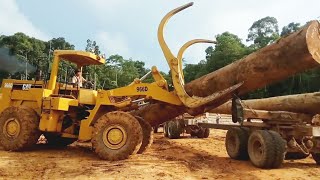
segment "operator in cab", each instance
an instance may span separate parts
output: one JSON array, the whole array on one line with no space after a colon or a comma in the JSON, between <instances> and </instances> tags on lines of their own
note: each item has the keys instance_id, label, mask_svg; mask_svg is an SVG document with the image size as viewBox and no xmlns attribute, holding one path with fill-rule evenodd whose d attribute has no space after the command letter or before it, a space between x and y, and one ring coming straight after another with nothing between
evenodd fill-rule
<instances>
[{"instance_id":1,"label":"operator in cab","mask_svg":"<svg viewBox=\"0 0 320 180\"><path fill-rule=\"evenodd\" d=\"M82 77L82 73L81 70L76 70L75 75L76 76L73 76L72 80L73 86L77 88L81 88L83 87L83 83L88 81L86 79Z\"/></svg>"}]
</instances>

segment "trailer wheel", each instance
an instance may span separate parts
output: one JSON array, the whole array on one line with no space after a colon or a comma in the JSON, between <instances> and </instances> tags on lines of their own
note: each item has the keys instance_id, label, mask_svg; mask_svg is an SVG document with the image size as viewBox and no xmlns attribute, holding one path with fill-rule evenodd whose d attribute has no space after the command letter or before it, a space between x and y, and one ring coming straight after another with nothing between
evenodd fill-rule
<instances>
[{"instance_id":1,"label":"trailer wheel","mask_svg":"<svg viewBox=\"0 0 320 180\"><path fill-rule=\"evenodd\" d=\"M169 126L167 127L168 133L168 138L172 139L176 139L180 138L181 130L181 128L178 121L169 121L167 125Z\"/></svg>"},{"instance_id":2,"label":"trailer wheel","mask_svg":"<svg viewBox=\"0 0 320 180\"><path fill-rule=\"evenodd\" d=\"M305 159L305 158L309 157L310 154L305 154L301 152L287 152L285 156L285 159L288 160L294 160Z\"/></svg>"},{"instance_id":3,"label":"trailer wheel","mask_svg":"<svg viewBox=\"0 0 320 180\"><path fill-rule=\"evenodd\" d=\"M266 130L256 130L249 136L248 145L248 153L251 161L253 165L257 166L256 167L268 169L269 168L274 168L278 166L282 152L281 151L282 148L277 146L279 146L276 142L281 142L275 140L275 136L273 134ZM280 143L280 146L284 145Z\"/></svg>"},{"instance_id":4,"label":"trailer wheel","mask_svg":"<svg viewBox=\"0 0 320 180\"><path fill-rule=\"evenodd\" d=\"M137 153L140 154L142 154L144 152L152 145L153 141L153 133L154 133L152 128L151 125L142 118L138 116L135 116L135 117L139 122L142 129L143 137L142 143L140 148Z\"/></svg>"},{"instance_id":5,"label":"trailer wheel","mask_svg":"<svg viewBox=\"0 0 320 180\"><path fill-rule=\"evenodd\" d=\"M129 156L137 153L141 146L143 137L142 129L137 119L133 116L128 113L120 111L116 111L107 113L100 117L94 125L93 135L92 140L92 146L94 150L98 155L101 159L110 160L120 160L127 159Z\"/></svg>"},{"instance_id":6,"label":"trailer wheel","mask_svg":"<svg viewBox=\"0 0 320 180\"><path fill-rule=\"evenodd\" d=\"M199 138L208 138L210 133L210 129L208 128L203 128L198 126L197 129L198 127L198 131L196 132L196 136Z\"/></svg>"},{"instance_id":7,"label":"trailer wheel","mask_svg":"<svg viewBox=\"0 0 320 180\"><path fill-rule=\"evenodd\" d=\"M53 146L64 147L69 145L76 141L76 139L72 138L68 138L62 137L59 135L46 133L45 135L44 133L46 140L47 138L48 144L48 145Z\"/></svg>"},{"instance_id":8,"label":"trailer wheel","mask_svg":"<svg viewBox=\"0 0 320 180\"><path fill-rule=\"evenodd\" d=\"M157 125L153 127L153 133L158 133L159 125Z\"/></svg>"},{"instance_id":9,"label":"trailer wheel","mask_svg":"<svg viewBox=\"0 0 320 180\"><path fill-rule=\"evenodd\" d=\"M208 138L210 134L210 129L208 128L204 128L204 138Z\"/></svg>"},{"instance_id":10,"label":"trailer wheel","mask_svg":"<svg viewBox=\"0 0 320 180\"><path fill-rule=\"evenodd\" d=\"M168 137L168 122L165 122L163 125L164 137Z\"/></svg>"},{"instance_id":11,"label":"trailer wheel","mask_svg":"<svg viewBox=\"0 0 320 180\"><path fill-rule=\"evenodd\" d=\"M320 153L311 153L313 158L316 162L317 165L320 165Z\"/></svg>"},{"instance_id":12,"label":"trailer wheel","mask_svg":"<svg viewBox=\"0 0 320 180\"><path fill-rule=\"evenodd\" d=\"M204 128L198 126L198 128L197 126L198 130L196 134L197 137L200 138L204 138L205 133L204 135L205 131Z\"/></svg>"},{"instance_id":13,"label":"trailer wheel","mask_svg":"<svg viewBox=\"0 0 320 180\"><path fill-rule=\"evenodd\" d=\"M19 151L27 149L31 147L36 144L40 136L40 132L38 128L40 120L38 114L32 108L20 106L21 107L12 107L14 106L6 108L1 114L0 117L0 143L5 150L12 151Z\"/></svg>"},{"instance_id":14,"label":"trailer wheel","mask_svg":"<svg viewBox=\"0 0 320 180\"><path fill-rule=\"evenodd\" d=\"M285 157L286 147L286 141L282 138L280 134L274 131L270 130L268 132L272 135L274 147L274 160L272 164L271 163L271 168L279 168L282 164Z\"/></svg>"},{"instance_id":15,"label":"trailer wheel","mask_svg":"<svg viewBox=\"0 0 320 180\"><path fill-rule=\"evenodd\" d=\"M238 160L246 160L249 158L247 148L249 135L248 133L245 129L237 127L235 127L228 130L226 136L225 144L227 152L230 158Z\"/></svg>"}]
</instances>

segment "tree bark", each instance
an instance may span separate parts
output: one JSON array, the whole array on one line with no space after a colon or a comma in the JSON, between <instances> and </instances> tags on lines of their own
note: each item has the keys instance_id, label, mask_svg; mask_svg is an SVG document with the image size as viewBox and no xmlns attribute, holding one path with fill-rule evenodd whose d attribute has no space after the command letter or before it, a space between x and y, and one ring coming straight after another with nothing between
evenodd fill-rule
<instances>
[{"instance_id":1,"label":"tree bark","mask_svg":"<svg viewBox=\"0 0 320 180\"><path fill-rule=\"evenodd\" d=\"M239 96L263 87L277 81L285 79L293 75L315 67L318 67L320 62L320 29L318 21L312 21L301 30L277 41L275 43L265 47L239 60L220 69L195 80L185 85L186 92L191 96L194 95L204 97L237 84L237 83L244 82L244 83L236 92ZM187 111L187 109L183 107L179 107L166 104L156 103L147 106L133 113L142 117L148 121L153 125L159 124L171 119ZM192 110L192 114L200 114L207 110L212 109L228 101L232 97L226 96L203 108Z\"/></svg>"},{"instance_id":2,"label":"tree bark","mask_svg":"<svg viewBox=\"0 0 320 180\"><path fill-rule=\"evenodd\" d=\"M293 95L274 97L269 98L259 99L246 100L242 101L245 106L244 108L248 108L260 110L273 111L286 111L298 113L303 113L312 115L319 114L320 114L320 92L316 92L318 93L310 93ZM227 114L231 114L231 101L228 101L228 102L214 109L213 109L209 111L215 113Z\"/></svg>"}]
</instances>

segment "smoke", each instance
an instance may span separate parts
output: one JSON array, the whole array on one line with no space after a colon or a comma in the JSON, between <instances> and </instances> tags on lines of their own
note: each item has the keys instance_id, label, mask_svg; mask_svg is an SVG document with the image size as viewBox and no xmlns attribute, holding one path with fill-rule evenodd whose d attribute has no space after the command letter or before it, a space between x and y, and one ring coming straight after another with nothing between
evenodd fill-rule
<instances>
[{"instance_id":1,"label":"smoke","mask_svg":"<svg viewBox=\"0 0 320 180\"><path fill-rule=\"evenodd\" d=\"M26 65L25 61L21 60L16 56L14 56L10 55L9 50L10 49L4 48L0 48L0 70L5 71L11 74L13 74L19 72L25 72L26 70ZM36 68L32 65L28 63L27 64L27 69L28 73L34 73L36 70Z\"/></svg>"}]
</instances>

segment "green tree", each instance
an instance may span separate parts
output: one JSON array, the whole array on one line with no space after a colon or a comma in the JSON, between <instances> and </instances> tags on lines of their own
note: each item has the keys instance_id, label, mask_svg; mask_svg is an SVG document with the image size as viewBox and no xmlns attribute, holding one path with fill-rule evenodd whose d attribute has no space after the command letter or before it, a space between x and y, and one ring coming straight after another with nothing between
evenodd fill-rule
<instances>
[{"instance_id":1,"label":"green tree","mask_svg":"<svg viewBox=\"0 0 320 180\"><path fill-rule=\"evenodd\" d=\"M93 41L89 39L87 41L87 45L85 49L87 52L91 52L97 54L95 55L100 55L101 53L99 45L97 45L96 41Z\"/></svg>"},{"instance_id":2,"label":"green tree","mask_svg":"<svg viewBox=\"0 0 320 180\"><path fill-rule=\"evenodd\" d=\"M50 40L47 42L46 43L46 47L45 52L52 52L54 50L74 50L75 46L65 40L65 38L61 37L57 37L59 38L54 38Z\"/></svg>"},{"instance_id":3,"label":"green tree","mask_svg":"<svg viewBox=\"0 0 320 180\"><path fill-rule=\"evenodd\" d=\"M294 32L298 31L301 27L300 23L296 23L292 22L290 23L286 26L285 26L282 28L281 37L284 37Z\"/></svg>"},{"instance_id":4,"label":"green tree","mask_svg":"<svg viewBox=\"0 0 320 180\"><path fill-rule=\"evenodd\" d=\"M198 64L186 64L184 68L184 72L185 82L187 83L204 75L207 74L206 68L207 64L205 60L201 60Z\"/></svg>"},{"instance_id":5,"label":"green tree","mask_svg":"<svg viewBox=\"0 0 320 180\"><path fill-rule=\"evenodd\" d=\"M255 49L259 49L264 47L272 43L278 39L279 37L279 32L278 23L277 19L273 17L268 16L266 17L254 22L250 28L247 40L247 42L253 42L253 46Z\"/></svg>"},{"instance_id":6,"label":"green tree","mask_svg":"<svg viewBox=\"0 0 320 180\"><path fill-rule=\"evenodd\" d=\"M28 36L23 33L19 32L11 36L1 36L0 45L0 47L4 47L9 49L10 55L15 56L20 60L21 65L23 64L27 64L25 66L27 70L29 79L34 77L34 72L41 62L40 56L41 57L42 57L44 53L45 46L45 42ZM14 74L12 74L12 78L16 78L19 79L26 74L24 73L26 72L18 72Z\"/></svg>"},{"instance_id":7,"label":"green tree","mask_svg":"<svg viewBox=\"0 0 320 180\"><path fill-rule=\"evenodd\" d=\"M211 47L207 48L206 50L207 68L207 72L211 72L221 68L241 58L250 53L250 50L242 43L240 38L237 36L228 32L225 32L221 34L216 36L216 44L215 48Z\"/></svg>"}]
</instances>

